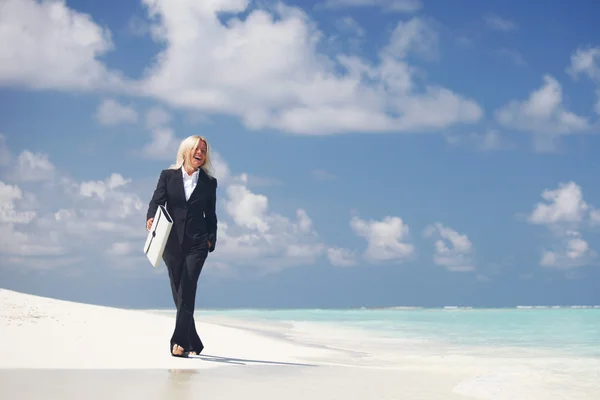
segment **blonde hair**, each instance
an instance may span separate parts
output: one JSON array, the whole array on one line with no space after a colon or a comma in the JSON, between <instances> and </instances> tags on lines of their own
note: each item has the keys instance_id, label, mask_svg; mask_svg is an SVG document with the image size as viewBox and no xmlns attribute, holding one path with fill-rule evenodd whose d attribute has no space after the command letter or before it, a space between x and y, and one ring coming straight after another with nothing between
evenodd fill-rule
<instances>
[{"instance_id":1,"label":"blonde hair","mask_svg":"<svg viewBox=\"0 0 600 400\"><path fill-rule=\"evenodd\" d=\"M173 169L180 169L184 164L189 156L191 151L195 151L201 141L205 143L206 147L206 154L204 158L204 161L200 168L206 172L209 176L213 177L213 169L210 157L210 147L208 141L204 137L196 135L192 135L184 139L181 143L178 150L175 163L168 168Z\"/></svg>"}]
</instances>

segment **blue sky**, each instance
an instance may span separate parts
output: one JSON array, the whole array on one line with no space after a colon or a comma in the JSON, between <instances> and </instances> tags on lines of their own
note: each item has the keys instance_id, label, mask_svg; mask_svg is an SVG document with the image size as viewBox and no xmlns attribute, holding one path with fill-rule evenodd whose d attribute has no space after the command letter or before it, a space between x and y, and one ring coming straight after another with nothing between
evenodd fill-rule
<instances>
[{"instance_id":1,"label":"blue sky","mask_svg":"<svg viewBox=\"0 0 600 400\"><path fill-rule=\"evenodd\" d=\"M130 307L170 307L172 303L166 270L152 268L142 254L146 208L161 169L170 166L180 139L193 134L205 135L212 146L219 186L219 240L200 277L197 307L336 307L414 305L512 306L518 304L599 304L600 194L597 183L600 116L600 37L594 17L600 9L596 2L545 1L545 9L518 7L516 2L434 1L404 0L331 0L327 2L216 0L211 9L193 1L131 0L98 2L0 0L0 287L66 299Z\"/></svg>"}]
</instances>

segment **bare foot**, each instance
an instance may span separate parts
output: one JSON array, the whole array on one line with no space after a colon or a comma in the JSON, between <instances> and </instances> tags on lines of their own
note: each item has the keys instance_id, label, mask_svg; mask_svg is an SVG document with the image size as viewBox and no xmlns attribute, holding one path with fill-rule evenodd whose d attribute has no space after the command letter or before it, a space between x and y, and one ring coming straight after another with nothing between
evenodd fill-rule
<instances>
[{"instance_id":1,"label":"bare foot","mask_svg":"<svg viewBox=\"0 0 600 400\"><path fill-rule=\"evenodd\" d=\"M198 353L194 351L190 351L189 354L189 355L196 356L198 355Z\"/></svg>"},{"instance_id":2,"label":"bare foot","mask_svg":"<svg viewBox=\"0 0 600 400\"><path fill-rule=\"evenodd\" d=\"M183 356L184 354L184 348L176 344L174 344L172 350L172 354L175 356Z\"/></svg>"}]
</instances>

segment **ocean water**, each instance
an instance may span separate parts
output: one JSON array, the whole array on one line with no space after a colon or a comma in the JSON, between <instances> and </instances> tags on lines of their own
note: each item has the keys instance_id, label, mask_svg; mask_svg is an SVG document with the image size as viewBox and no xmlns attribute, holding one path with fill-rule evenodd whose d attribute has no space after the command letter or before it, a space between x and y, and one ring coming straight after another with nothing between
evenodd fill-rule
<instances>
[{"instance_id":1,"label":"ocean water","mask_svg":"<svg viewBox=\"0 0 600 400\"><path fill-rule=\"evenodd\" d=\"M317 363L323 368L356 367L348 370L373 373L373 378L397 383L387 391L382 397L369 397L381 399L418 398L444 399L459 398L514 400L518 399L537 400L585 400L600 399L600 308L527 307L498 309L452 308L438 309L419 308L347 309L343 310L321 309L248 309L210 310L197 308L195 313L196 321L204 321L255 331L280 338L285 338L299 344L319 347L331 352ZM431 386L418 380L423 376L432 378L435 386L442 382L439 393L426 396L423 391ZM403 374L414 374L415 382L400 380ZM345 382L362 381L341 373ZM407 391L407 387L414 383L415 393L412 397ZM352 389L345 398L366 398L355 395ZM173 310L157 312L169 315L176 314Z\"/></svg>"},{"instance_id":2,"label":"ocean water","mask_svg":"<svg viewBox=\"0 0 600 400\"><path fill-rule=\"evenodd\" d=\"M198 321L204 316L234 317L257 322L270 323L280 322L296 326L310 324L311 328L321 325L324 331L330 332L334 329L358 331L373 338L393 338L440 343L457 346L538 349L580 357L600 358L600 307L594 308L535 308L489 309L460 308L428 309L421 308L411 309L396 308L380 309L316 310L266 310L248 309L226 310L209 310L197 309L196 314Z\"/></svg>"}]
</instances>

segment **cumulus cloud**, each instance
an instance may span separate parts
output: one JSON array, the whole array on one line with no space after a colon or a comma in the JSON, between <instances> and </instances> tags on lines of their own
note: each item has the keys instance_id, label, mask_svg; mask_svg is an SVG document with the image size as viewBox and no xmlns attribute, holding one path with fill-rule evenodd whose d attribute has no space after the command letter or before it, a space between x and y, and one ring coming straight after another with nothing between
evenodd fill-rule
<instances>
[{"instance_id":1,"label":"cumulus cloud","mask_svg":"<svg viewBox=\"0 0 600 400\"><path fill-rule=\"evenodd\" d=\"M48 155L38 152L34 153L28 150L24 150L19 155L14 169L10 174L13 179L20 181L46 181L53 178L55 173L55 167L49 160Z\"/></svg>"},{"instance_id":2,"label":"cumulus cloud","mask_svg":"<svg viewBox=\"0 0 600 400\"><path fill-rule=\"evenodd\" d=\"M476 269L472 260L473 248L472 243L465 234L461 234L449 227L443 225L442 223L437 222L425 228L424 236L428 238L435 238L434 246L435 250L433 257L435 264L448 269L449 271L460 272L474 271Z\"/></svg>"},{"instance_id":3,"label":"cumulus cloud","mask_svg":"<svg viewBox=\"0 0 600 400\"><path fill-rule=\"evenodd\" d=\"M6 165L10 163L12 159L12 156L10 152L6 141L6 137L4 134L0 133L0 166L2 166Z\"/></svg>"},{"instance_id":4,"label":"cumulus cloud","mask_svg":"<svg viewBox=\"0 0 600 400\"><path fill-rule=\"evenodd\" d=\"M145 237L143 222L144 212L140 196L129 188L131 180L115 173L103 180L89 181L76 181L55 167L47 155L24 150L18 155L16 165L6 164L1 167L6 180L0 180L0 250L1 266L18 266L24 268L50 269L75 264L79 261L95 264L107 263L111 266L127 248L138 263L144 258L141 252L135 257L136 244ZM123 245L111 248L113 241L121 241Z\"/></svg>"},{"instance_id":5,"label":"cumulus cloud","mask_svg":"<svg viewBox=\"0 0 600 400\"><path fill-rule=\"evenodd\" d=\"M586 265L596 256L596 252L590 248L588 243L583 237L581 231L597 224L600 219L600 213L596 208L584 201L582 187L572 181L565 183L560 183L556 189L545 189L540 196L546 201L537 203L528 218L530 223L544 226L550 230L555 237L556 242L551 250L543 249L540 264L545 267L567 268Z\"/></svg>"},{"instance_id":6,"label":"cumulus cloud","mask_svg":"<svg viewBox=\"0 0 600 400\"><path fill-rule=\"evenodd\" d=\"M479 151L493 151L506 150L514 148L514 143L501 134L496 130L491 129L484 132L483 133L475 132L460 135L456 134L447 135L446 139L449 144L473 149Z\"/></svg>"},{"instance_id":7,"label":"cumulus cloud","mask_svg":"<svg viewBox=\"0 0 600 400\"><path fill-rule=\"evenodd\" d=\"M583 47L579 48L572 54L570 65L567 70L575 79L582 74L593 80L600 83L600 46L596 47Z\"/></svg>"},{"instance_id":8,"label":"cumulus cloud","mask_svg":"<svg viewBox=\"0 0 600 400\"><path fill-rule=\"evenodd\" d=\"M18 211L16 208L15 202L23 199L23 192L17 185L9 185L0 181L0 222L9 223L25 224L30 222L36 215L35 211Z\"/></svg>"},{"instance_id":9,"label":"cumulus cloud","mask_svg":"<svg viewBox=\"0 0 600 400\"><path fill-rule=\"evenodd\" d=\"M595 47L591 47L580 47L571 55L571 62L567 70L568 73L575 79L576 79L583 75L593 81L597 86L596 91L597 101L594 107L595 112L600 115L600 46Z\"/></svg>"},{"instance_id":10,"label":"cumulus cloud","mask_svg":"<svg viewBox=\"0 0 600 400\"><path fill-rule=\"evenodd\" d=\"M46 166L54 172L53 179L43 186L30 182L0 180L0 265L24 268L61 268L67 273L84 268L115 268L121 271L148 267L142 251L147 232L144 225L146 206L156 181L142 188L126 175L115 172L102 179L76 180L54 166L47 155L41 154ZM319 235L308 212L300 207L290 216L271 211L269 199L265 194L256 192L249 187L247 173L235 174L221 155L216 151L213 156L216 175L220 179L217 208L219 221L218 242L219 251L210 254L212 273L229 276L240 272L273 273L287 268L314 264L318 259L327 260L334 266L355 266L355 252L330 246ZM7 164L3 169L7 177L15 177L14 170L18 165ZM385 248L386 243L378 243L374 244ZM28 192L22 185L28 184ZM393 240L386 244L393 246Z\"/></svg>"},{"instance_id":11,"label":"cumulus cloud","mask_svg":"<svg viewBox=\"0 0 600 400\"><path fill-rule=\"evenodd\" d=\"M147 111L145 119L146 121L146 127L151 130L156 128L163 127L169 124L172 118L170 114L162 107L157 106L151 108Z\"/></svg>"},{"instance_id":12,"label":"cumulus cloud","mask_svg":"<svg viewBox=\"0 0 600 400\"><path fill-rule=\"evenodd\" d=\"M322 34L303 11L280 4L271 10L252 9L243 20L236 15L245 12L249 4L245 1L200 3L189 1L172 2L161 0L144 0L153 23L153 38L166 46L141 83L144 92L178 107L239 116L249 128L276 128L295 133L320 134L356 131L407 131L440 128L455 124L477 122L483 114L478 104L455 93L449 89L435 85L418 85L415 67L409 66L406 60L409 54L429 57L435 50L435 32L425 21L417 18L398 23L387 46L380 52L377 65L357 57L343 54L333 58L317 50ZM219 12L231 13L227 24L221 21Z\"/></svg>"},{"instance_id":13,"label":"cumulus cloud","mask_svg":"<svg viewBox=\"0 0 600 400\"><path fill-rule=\"evenodd\" d=\"M104 99L99 105L96 114L96 118L101 124L109 126L127 123L136 123L138 119L137 113L133 107L122 105L114 99Z\"/></svg>"},{"instance_id":14,"label":"cumulus cloud","mask_svg":"<svg viewBox=\"0 0 600 400\"><path fill-rule=\"evenodd\" d=\"M34 256L49 256L63 253L64 249L56 242L55 237L48 235L44 231L44 240L40 240L39 231L35 231L33 222L37 215L37 211L23 207L24 200L26 195L18 185L10 184L0 181L0 258L5 260L10 257L18 257L27 255Z\"/></svg>"},{"instance_id":15,"label":"cumulus cloud","mask_svg":"<svg viewBox=\"0 0 600 400\"><path fill-rule=\"evenodd\" d=\"M415 251L415 246L407 242L409 239L409 228L400 217L392 216L387 216L380 220L364 220L355 215L350 222L351 227L357 235L367 240L367 248L363 254L364 259L372 263L389 262L401 262L411 258Z\"/></svg>"},{"instance_id":16,"label":"cumulus cloud","mask_svg":"<svg viewBox=\"0 0 600 400\"><path fill-rule=\"evenodd\" d=\"M159 160L166 160L175 161L175 156L179 147L182 138L178 138L173 130L167 127L161 127L153 130L151 134L151 141L142 147L142 154L149 158Z\"/></svg>"},{"instance_id":17,"label":"cumulus cloud","mask_svg":"<svg viewBox=\"0 0 600 400\"><path fill-rule=\"evenodd\" d=\"M556 250L543 250L540 262L540 266L555 268L570 268L582 266L589 264L596 256L596 252L590 248L588 242L583 239L581 233L576 231L567 231L561 241Z\"/></svg>"},{"instance_id":18,"label":"cumulus cloud","mask_svg":"<svg viewBox=\"0 0 600 400\"><path fill-rule=\"evenodd\" d=\"M215 252L214 259L228 266L252 266L261 272L276 272L284 268L293 266L311 264L325 254L326 246L314 228L310 217L304 209L298 208L295 215L291 218L269 211L269 201L266 195L253 192L247 185L247 174L236 176L228 176L223 191L223 196L219 201L222 210L219 225L219 252Z\"/></svg>"},{"instance_id":19,"label":"cumulus cloud","mask_svg":"<svg viewBox=\"0 0 600 400\"><path fill-rule=\"evenodd\" d=\"M531 133L535 135L535 143L536 149L542 151L553 150L558 136L572 134L586 131L590 127L588 119L569 111L563 103L563 96L561 84L553 77L545 74L542 87L531 92L528 98L522 101L516 100L510 102L496 112L496 118L500 124L508 128L512 128L522 131Z\"/></svg>"},{"instance_id":20,"label":"cumulus cloud","mask_svg":"<svg viewBox=\"0 0 600 400\"><path fill-rule=\"evenodd\" d=\"M266 196L252 193L244 184L232 184L226 188L227 198L225 205L225 210L232 218L236 225L258 231L262 233L269 231L272 228L266 218L266 214L268 207L268 200Z\"/></svg>"},{"instance_id":21,"label":"cumulus cloud","mask_svg":"<svg viewBox=\"0 0 600 400\"><path fill-rule=\"evenodd\" d=\"M579 223L586 217L590 207L583 199L581 187L571 180L569 183L560 183L556 189L547 189L542 192L541 197L547 202L541 202L537 203L529 218L530 223L550 225L560 223Z\"/></svg>"},{"instance_id":22,"label":"cumulus cloud","mask_svg":"<svg viewBox=\"0 0 600 400\"><path fill-rule=\"evenodd\" d=\"M327 249L327 256L330 262L334 266L341 266L339 267L353 266L357 264L357 258L355 252L344 248L331 247Z\"/></svg>"},{"instance_id":23,"label":"cumulus cloud","mask_svg":"<svg viewBox=\"0 0 600 400\"><path fill-rule=\"evenodd\" d=\"M65 0L3 0L0 5L0 83L6 85L20 85L35 89L64 89L85 90L101 88L117 88L123 84L120 74L107 69L99 59L114 48L109 30L96 24L89 15L74 10L68 7Z\"/></svg>"},{"instance_id":24,"label":"cumulus cloud","mask_svg":"<svg viewBox=\"0 0 600 400\"><path fill-rule=\"evenodd\" d=\"M441 129L452 125L477 123L484 113L476 102L440 85L422 82L423 75L417 67L409 64L409 57L433 58L437 53L437 34L427 21L417 17L399 22L374 62L346 53L328 54L321 49L326 36L302 9L282 4L261 8L245 0L200 2L189 0L141 0L148 14L148 33L163 48L139 80L125 79L121 73L109 70L99 59L114 48L110 31L87 15L69 8L64 1L4 0L0 20L0 30L6 33L0 41L0 83L40 89L78 90L99 89L155 98L170 105L206 115L212 113L236 116L250 129L273 128L299 134L326 134L369 131L388 132L409 132ZM415 10L421 7L420 1L411 0L379 1L338 1L337 5L375 5L394 10ZM134 120L132 112L118 108L119 112L106 114L102 120L112 123Z\"/></svg>"}]
</instances>

